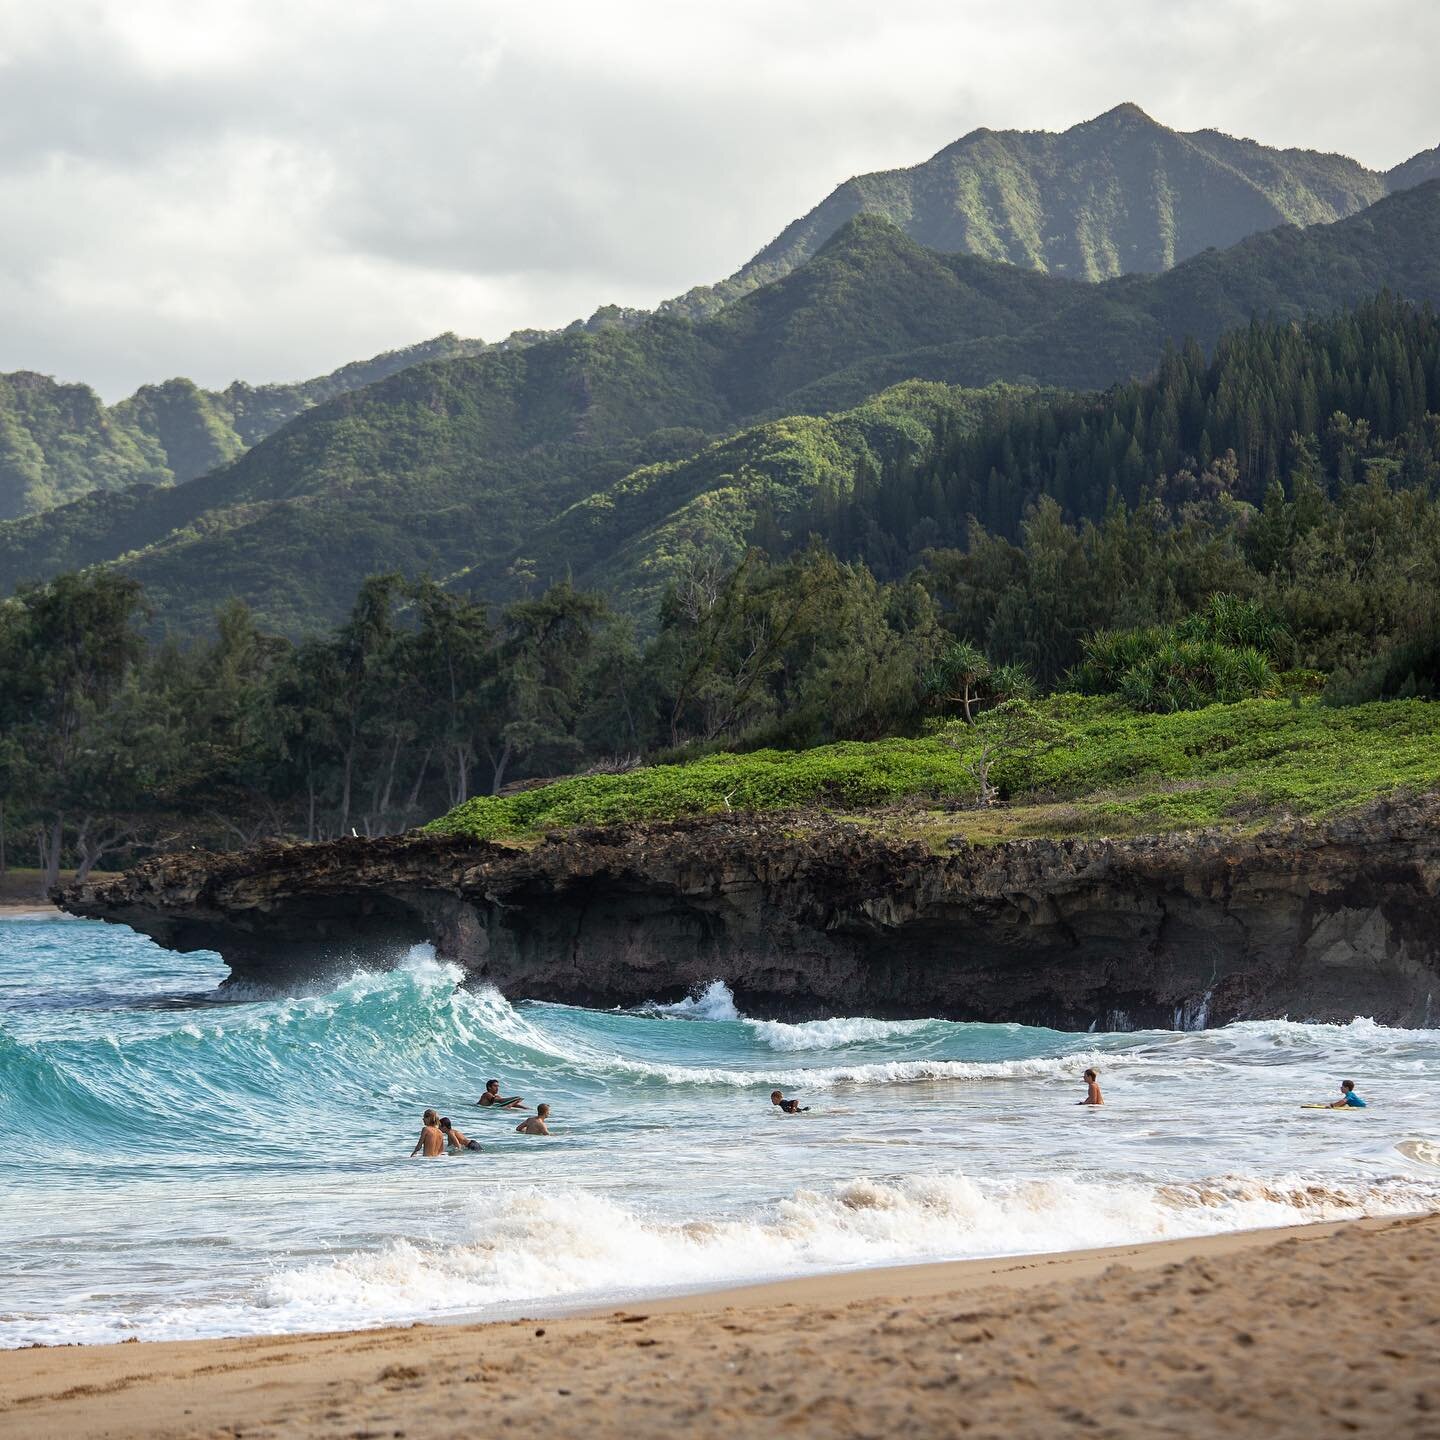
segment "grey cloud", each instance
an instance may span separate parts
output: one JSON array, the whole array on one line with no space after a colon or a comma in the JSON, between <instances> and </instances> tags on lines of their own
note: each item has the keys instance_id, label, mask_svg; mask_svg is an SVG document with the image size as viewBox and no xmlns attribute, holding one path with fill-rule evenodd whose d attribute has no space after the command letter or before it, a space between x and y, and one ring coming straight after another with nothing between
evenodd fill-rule
<instances>
[{"instance_id":1,"label":"grey cloud","mask_svg":"<svg viewBox=\"0 0 1440 1440\"><path fill-rule=\"evenodd\" d=\"M0 214L0 367L52 370L118 392L177 371L209 383L302 375L448 327L494 337L520 325L560 325L606 301L644 305L729 272L851 173L918 161L976 125L1060 128L1129 98L1180 129L1209 125L1271 142L1341 150L1386 166L1440 140L1440 100L1427 72L1440 43L1440 12L1393 0L1359 8L1329 0L1236 0L1068 3L1046 0L1004 9L954 1L728 0L705 7L658 0L423 0L233 0L221 7L170 0L70 0L54 7L0 0Z\"/></svg>"}]
</instances>

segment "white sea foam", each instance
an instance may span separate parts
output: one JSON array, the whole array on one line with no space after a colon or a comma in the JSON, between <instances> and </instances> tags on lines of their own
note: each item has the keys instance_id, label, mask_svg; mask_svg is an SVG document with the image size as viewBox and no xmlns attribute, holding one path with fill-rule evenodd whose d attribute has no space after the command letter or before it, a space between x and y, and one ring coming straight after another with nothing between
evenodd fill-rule
<instances>
[{"instance_id":1,"label":"white sea foam","mask_svg":"<svg viewBox=\"0 0 1440 1440\"><path fill-rule=\"evenodd\" d=\"M1396 1145L1396 1150L1408 1159L1431 1168L1440 1169L1440 1141L1419 1137L1403 1140Z\"/></svg>"},{"instance_id":2,"label":"white sea foam","mask_svg":"<svg viewBox=\"0 0 1440 1440\"><path fill-rule=\"evenodd\" d=\"M1372 1215L1411 1213L1440 1203L1440 1186L1396 1180L1346 1186L1299 1175L1271 1181L1228 1175L1181 1185L1103 1184L1071 1177L1000 1181L950 1174L852 1180L827 1189L799 1189L758 1215L681 1221L646 1215L590 1190L558 1187L482 1188L474 1198L470 1234L446 1243L417 1238L393 1240L381 1248L279 1269L244 1303L169 1307L127 1316L101 1313L28 1321L0 1315L0 1335L9 1343L289 1331L373 1324L462 1312L497 1314L540 1305L558 1308L796 1275L931 1260L1050 1252Z\"/></svg>"},{"instance_id":3,"label":"white sea foam","mask_svg":"<svg viewBox=\"0 0 1440 1440\"><path fill-rule=\"evenodd\" d=\"M743 1088L766 1082L784 1087L827 1087L837 1085L896 1085L929 1081L983 1081L1017 1079L1046 1079L1081 1076L1086 1068L1103 1064L1113 1067L1130 1063L1127 1058L1093 1052L1079 1052L1070 1056L994 1061L926 1060L902 1060L794 1068L740 1069L731 1067L670 1065L607 1055L600 1063L613 1071L656 1079L673 1085L707 1085Z\"/></svg>"},{"instance_id":4,"label":"white sea foam","mask_svg":"<svg viewBox=\"0 0 1440 1440\"><path fill-rule=\"evenodd\" d=\"M732 991L724 982L717 979L712 981L698 993L673 1004L652 1003L642 1008L651 1013L717 1022L738 1021L744 1018L737 1009Z\"/></svg>"},{"instance_id":5,"label":"white sea foam","mask_svg":"<svg viewBox=\"0 0 1440 1440\"><path fill-rule=\"evenodd\" d=\"M796 1023L751 1020L747 1022L758 1040L777 1051L830 1050L856 1044L892 1042L920 1034L944 1023L931 1020L913 1020L893 1021L859 1017L828 1019Z\"/></svg>"}]
</instances>

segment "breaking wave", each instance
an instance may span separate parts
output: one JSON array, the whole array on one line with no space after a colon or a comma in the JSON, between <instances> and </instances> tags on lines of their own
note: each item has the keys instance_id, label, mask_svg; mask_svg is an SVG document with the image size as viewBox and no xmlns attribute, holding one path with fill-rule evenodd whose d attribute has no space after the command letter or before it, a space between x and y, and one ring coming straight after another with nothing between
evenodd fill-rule
<instances>
[{"instance_id":1,"label":"breaking wave","mask_svg":"<svg viewBox=\"0 0 1440 1440\"><path fill-rule=\"evenodd\" d=\"M450 1313L504 1314L857 1267L1119 1244L1253 1227L1440 1208L1440 1032L1274 1021L1186 1033L1066 1034L1018 1026L848 1016L794 1023L749 1018L719 979L684 1000L622 1012L507 1001L495 991L462 989L460 972L418 946L395 968L359 968L338 983L298 997L214 989L219 963L169 956L122 933L78 923L12 932L0 1008L0 1174L20 1219L7 1236L16 1282L0 1300L0 1344L273 1332L372 1324ZM422 1107L434 1104L482 1141L481 1154L437 1162L407 1162ZM531 1141L473 1101L493 1076L511 1093L552 1103L553 1137ZM1371 1107L1337 1122L1299 1105L1333 1097L1341 1077L1356 1078ZM1076 1109L1082 1071L1100 1068L1109 1102L1102 1112ZM772 1087L803 1095L811 1112L791 1121L766 1103ZM54 1258L84 1251L84 1282Z\"/></svg>"}]
</instances>

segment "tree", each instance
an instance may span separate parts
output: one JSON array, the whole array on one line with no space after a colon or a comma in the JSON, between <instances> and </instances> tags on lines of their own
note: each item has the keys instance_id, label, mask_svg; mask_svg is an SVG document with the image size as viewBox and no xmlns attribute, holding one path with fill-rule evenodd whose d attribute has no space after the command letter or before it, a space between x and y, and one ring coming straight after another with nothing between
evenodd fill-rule
<instances>
[{"instance_id":1,"label":"tree","mask_svg":"<svg viewBox=\"0 0 1440 1440\"><path fill-rule=\"evenodd\" d=\"M4 709L13 773L17 772L25 806L34 817L44 891L57 884L69 821L76 818L88 834L96 810L125 800L120 778L99 757L113 756L110 707L144 651L136 620L143 609L141 585L123 576L103 571L92 575L65 575L43 585L22 587L6 610L3 630L4 668L8 681Z\"/></svg>"},{"instance_id":2,"label":"tree","mask_svg":"<svg viewBox=\"0 0 1440 1440\"><path fill-rule=\"evenodd\" d=\"M974 734L979 746L966 764L977 783L977 804L982 808L996 804L1001 792L996 774L1001 768L1020 771L1042 752L1063 742L1067 733L1061 725L1036 709L1026 700L1016 699L1003 702L985 713L975 724Z\"/></svg>"},{"instance_id":3,"label":"tree","mask_svg":"<svg viewBox=\"0 0 1440 1440\"><path fill-rule=\"evenodd\" d=\"M567 582L560 582L535 599L516 602L503 612L499 625L493 667L487 688L486 731L482 742L491 767L491 794L498 794L512 763L524 759L571 765L583 752L574 728L582 696L581 682L597 629L608 613L602 598L577 591Z\"/></svg>"},{"instance_id":4,"label":"tree","mask_svg":"<svg viewBox=\"0 0 1440 1440\"><path fill-rule=\"evenodd\" d=\"M960 705L967 724L972 722L975 708L981 697L983 685L991 673L991 662L977 646L965 639L952 643L926 672L923 683L925 691L932 704L944 706Z\"/></svg>"},{"instance_id":5,"label":"tree","mask_svg":"<svg viewBox=\"0 0 1440 1440\"><path fill-rule=\"evenodd\" d=\"M458 595L427 579L413 586L410 593L420 621L412 646L413 663L422 701L419 737L427 749L406 811L413 807L430 753L439 751L451 808L470 797L477 752L486 719L486 689L492 671L495 636L486 607L470 597Z\"/></svg>"}]
</instances>

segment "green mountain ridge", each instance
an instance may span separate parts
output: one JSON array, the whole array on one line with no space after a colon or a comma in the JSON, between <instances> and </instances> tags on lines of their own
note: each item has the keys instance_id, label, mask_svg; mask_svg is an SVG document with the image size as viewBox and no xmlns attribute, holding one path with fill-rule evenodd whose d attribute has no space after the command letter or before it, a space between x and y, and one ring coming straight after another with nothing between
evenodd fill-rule
<instances>
[{"instance_id":1,"label":"green mountain ridge","mask_svg":"<svg viewBox=\"0 0 1440 1440\"><path fill-rule=\"evenodd\" d=\"M108 408L91 388L26 371L0 374L0 520L31 514L95 491L117 491L135 484L164 485L184 483L231 460L309 408L423 361L475 353L486 345L448 333L418 344L350 363L325 376L299 382L256 385L235 381L221 391L207 391L183 377L143 386L133 395Z\"/></svg>"},{"instance_id":2,"label":"green mountain ridge","mask_svg":"<svg viewBox=\"0 0 1440 1440\"><path fill-rule=\"evenodd\" d=\"M1440 302L1440 181L1395 194L1349 220L1302 229L1283 227L1160 273L1089 284L965 256L929 252L882 218L857 216L804 266L700 323L660 315L637 327L570 333L525 347L420 364L310 410L235 461L182 487L100 496L0 527L0 585L95 563L115 563L145 582L162 624L192 630L232 593L248 600L264 622L295 634L342 614L361 575L386 568L450 578L497 599L573 571L615 588L621 607L642 611L669 573L660 552L678 561L708 546L731 556L767 504L800 512L780 491L813 491L859 460L858 434L868 423L883 448L904 441L907 422L937 400L922 388L881 399L869 419L843 414L902 381L979 388L997 380L1091 389L1153 370L1165 345L1193 335L1204 346L1253 316L1299 317L1351 305L1385 288L1414 301ZM986 402L948 395L963 416ZM748 468L767 483L733 483ZM811 456L798 462L774 460L788 450Z\"/></svg>"},{"instance_id":3,"label":"green mountain ridge","mask_svg":"<svg viewBox=\"0 0 1440 1440\"><path fill-rule=\"evenodd\" d=\"M811 257L835 231L859 213L886 217L925 247L1009 263L1052 274L1094 281L1165 270L1207 248L1226 248L1249 235L1285 224L1305 226L1342 219L1396 191L1440 177L1440 148L1420 153L1383 174L1345 156L1300 149L1277 149L1215 131L1175 132L1129 102L1062 132L976 129L919 165L853 177L788 227L734 274L713 287L698 287L669 304L684 313L704 314L792 271Z\"/></svg>"},{"instance_id":4,"label":"green mountain ridge","mask_svg":"<svg viewBox=\"0 0 1440 1440\"><path fill-rule=\"evenodd\" d=\"M1343 156L1269 147L1215 131L1178 132L1159 124L1131 103L1061 132L977 129L918 166L854 177L786 229L728 280L696 288L659 306L656 315L698 320L786 275L813 257L846 222L863 213L887 218L926 249L973 255L1063 277L1095 280L1162 270L1210 246L1223 247L1283 223L1307 225L1338 220L1400 189L1440 177L1440 146L1380 174ZM494 346L450 334L352 364L311 381L253 386L237 381L221 391L207 391L182 378L147 386L110 408L84 386L66 385L26 372L0 376L0 520L32 514L97 490L183 483L229 462L311 407L427 360L517 350L569 336L638 328L653 319L649 312L609 305L560 331L520 330Z\"/></svg>"}]
</instances>

